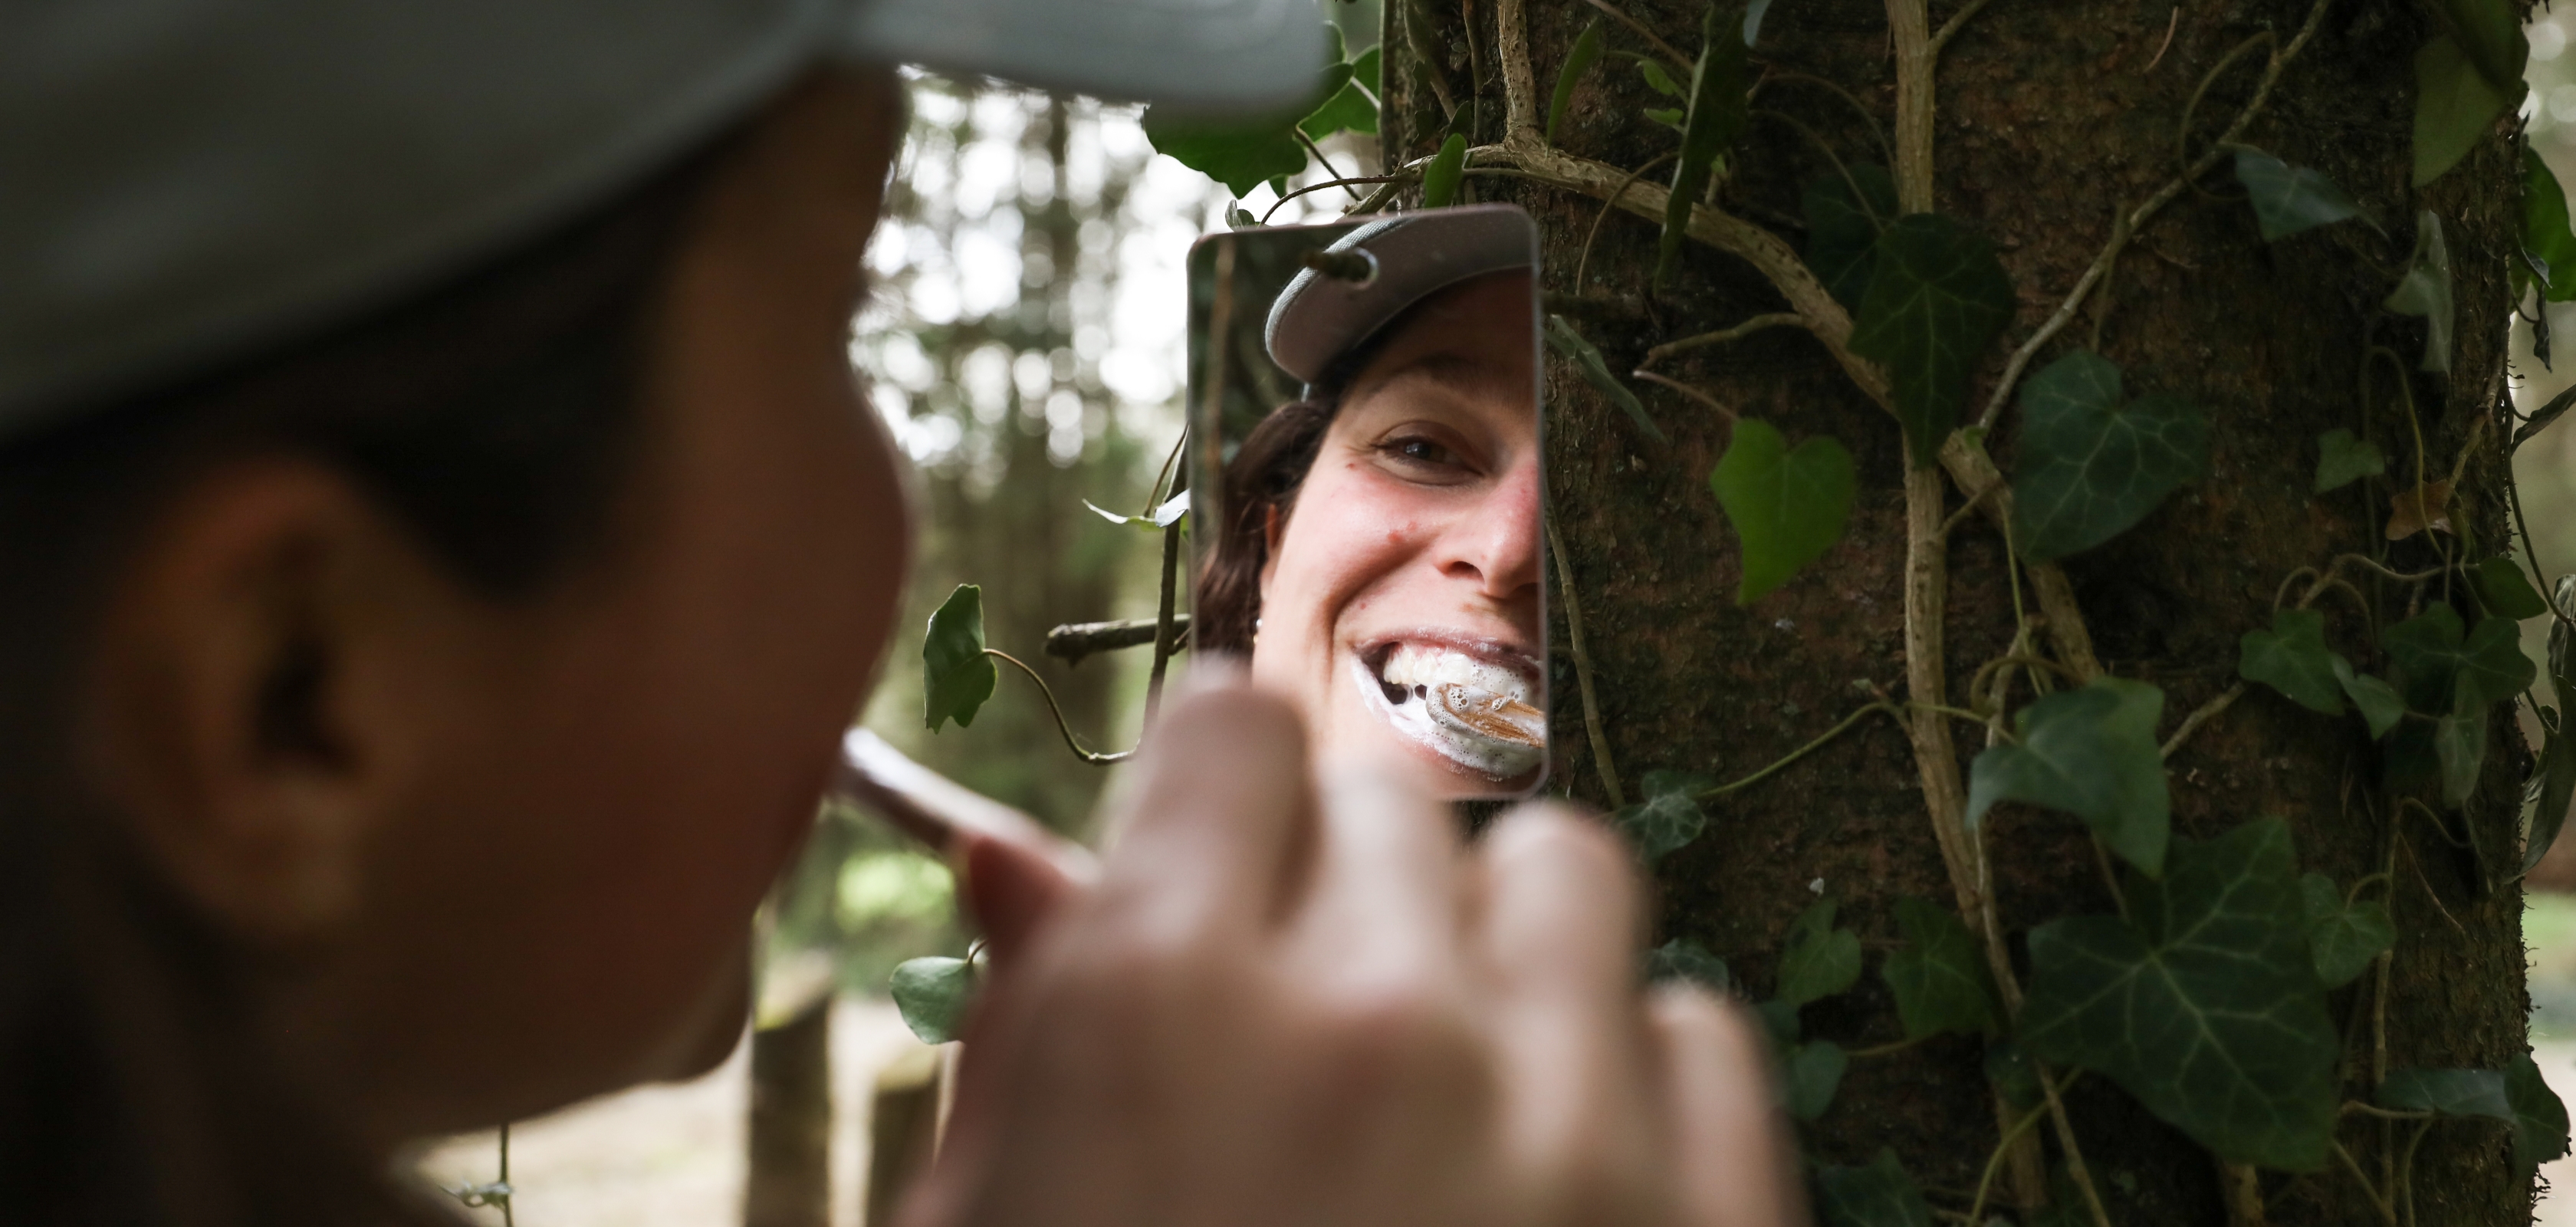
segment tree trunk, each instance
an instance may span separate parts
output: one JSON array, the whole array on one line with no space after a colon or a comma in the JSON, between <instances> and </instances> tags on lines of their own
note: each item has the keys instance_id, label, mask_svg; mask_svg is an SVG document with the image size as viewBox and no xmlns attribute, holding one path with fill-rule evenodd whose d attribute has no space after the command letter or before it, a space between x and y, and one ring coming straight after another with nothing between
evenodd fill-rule
<instances>
[{"instance_id":1,"label":"tree trunk","mask_svg":"<svg viewBox=\"0 0 2576 1227\"><path fill-rule=\"evenodd\" d=\"M2509 260L2519 248L2518 153L2504 124L2429 188L2409 188L2414 55L2431 28L2421 10L2387 0L2325 0L2322 19L2240 139L2332 177L2387 231L2347 222L2266 244L2225 161L2142 222L2102 284L2028 367L2089 347L2125 370L2127 396L2172 393L2204 408L2211 431L2206 469L2133 528L2062 563L2071 599L2022 651L2049 658L2032 676L2112 674L2163 688L2160 740L2238 684L2239 637L2268 627L2285 581L2349 552L2406 573L2500 552L2509 538L2497 410L2507 356ZM1831 343L1802 327L1773 327L1657 364L1726 411L1642 380L1631 385L1670 442L1654 442L1566 363L1549 364L1549 499L1584 626L1575 652L1562 599L1551 599L1556 783L1597 806L1638 799L1645 771L1692 771L1731 781L1783 759L1880 695L1967 710L1979 666L2014 650L2017 604L2038 613L2056 568L2012 570L1993 519L1961 511L1963 459L1911 481L1901 432ZM1900 67L1927 27L1903 0L1775 0L1753 47L1754 111L1714 203L1802 249L1802 187L1846 164L1893 166L1904 212L1940 211L1993 242L2019 303L1967 382L1970 419L2113 237L2114 221L2174 179L2253 101L2268 58L2311 22L2311 0L2144 6L2089 0L1976 4L1918 95L1900 98ZM2382 753L2361 729L2252 685L2168 756L2174 835L2207 840L2262 815L2287 819L2300 865L2348 887L2393 865L2394 955L2327 1000L2344 1045L2339 1096L2363 1102L2392 1067L2504 1068L2526 1051L2516 796L2528 757L2501 702L2475 794L2440 827L2397 803L2439 792L2386 786ZM1581 30L1597 21L1613 54L1578 81L1553 146L1625 173L1679 146L1643 111L1669 105L1621 52L1657 55L1655 44L1593 5L1555 0L1388 0L1385 148L1390 167L1430 155L1453 123L1438 95L1475 100L1470 179L1481 198L1521 203L1543 228L1546 295L1624 376L1657 344L1804 307L1749 261L1694 241L1665 289L1654 286L1658 226L1489 151L1518 137L1508 86L1531 68L1533 128ZM1931 816L1989 742L1977 725L1917 709L1869 717L1772 777L1709 802L1707 833L1659 863L1661 939L1693 938L1724 958L1749 998L1769 997L1789 921L1828 894L1869 953L1858 985L1805 1008L1804 1031L1858 1053L1902 1035L1880 962L1899 937L1896 901L1966 897ZM2229 1171L2105 1077L2084 1076L2033 1133L2053 1170L2081 1166L2113 1223L2381 1222L2382 1212L2341 1160L2307 1173ZM1830 1110L1802 1131L1811 1163L1858 1166L1889 1147L1942 1210L1963 1213L1997 1149L1999 1112L1981 1040L1954 1035L1853 1061ZM1730 441L1731 413L1849 447L1860 489L1841 543L1777 591L1739 607L1740 543L1706 482ZM2008 804L1985 823L1991 903L2017 982L2028 983L2028 931L2048 920L2115 909L2099 848L2073 817ZM2499 1125L2444 1121L2428 1131L2411 1169L2417 1223L2521 1223L2531 1201ZM2458 310L2450 377L2412 373L2424 328L2380 308L2408 257L2419 208L2445 227ZM2382 540L2395 487L2420 471L2405 405L2411 393L2432 478L2462 468L2452 534ZM2313 494L2320 433L2340 426L2387 449L2388 478ZM2335 1138L2383 1190L2415 1125L2346 1115ZM1619 9L1686 56L1700 48L1703 6L1678 0L1615 0ZM2358 665L2378 664L2356 604L2325 596L2334 645ZM2382 626L2408 617L2408 587L2351 572ZM2050 1188L2008 1164L1993 1206L2035 1212ZM2020 408L2009 401L1985 446L2013 474ZM2423 591L2477 619L2465 589L2445 581ZM2094 1213L2063 1175L2054 1196L2083 1223ZM1579 692L1585 670L1598 697L1600 755ZM2371 345L2396 349L2408 371L2364 363ZM1955 0L1937 0L1929 30L1960 16Z\"/></svg>"}]
</instances>

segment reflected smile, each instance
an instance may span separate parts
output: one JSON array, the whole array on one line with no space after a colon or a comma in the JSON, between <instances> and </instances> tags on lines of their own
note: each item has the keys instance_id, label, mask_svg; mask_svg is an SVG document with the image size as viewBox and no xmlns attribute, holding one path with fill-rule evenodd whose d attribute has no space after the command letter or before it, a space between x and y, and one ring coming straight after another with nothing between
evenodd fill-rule
<instances>
[{"instance_id":1,"label":"reflected smile","mask_svg":"<svg viewBox=\"0 0 2576 1227\"><path fill-rule=\"evenodd\" d=\"M1499 782L1523 775L1539 765L1546 747L1546 718L1537 704L1537 664L1525 653L1503 644L1433 632L1416 632L1370 645L1353 658L1360 688L1372 710L1401 733L1455 763Z\"/></svg>"}]
</instances>

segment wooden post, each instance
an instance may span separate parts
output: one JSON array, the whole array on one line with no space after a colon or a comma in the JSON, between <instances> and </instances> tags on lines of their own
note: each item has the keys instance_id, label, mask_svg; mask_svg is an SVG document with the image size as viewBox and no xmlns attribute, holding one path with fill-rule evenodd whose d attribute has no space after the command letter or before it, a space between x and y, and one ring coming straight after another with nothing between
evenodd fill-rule
<instances>
[{"instance_id":1,"label":"wooden post","mask_svg":"<svg viewBox=\"0 0 2576 1227\"><path fill-rule=\"evenodd\" d=\"M747 1140L748 1164L744 1205L744 1227L830 1227L829 1149L832 1127L830 1056L832 982L827 965L819 972L774 975L751 1040L750 1087Z\"/></svg>"},{"instance_id":2,"label":"wooden post","mask_svg":"<svg viewBox=\"0 0 2576 1227\"><path fill-rule=\"evenodd\" d=\"M904 1192L935 1156L951 1062L945 1056L955 1045L915 1048L887 1064L879 1073L874 1088L869 1127L870 1147L862 1222L865 1227L881 1227L892 1222Z\"/></svg>"}]
</instances>

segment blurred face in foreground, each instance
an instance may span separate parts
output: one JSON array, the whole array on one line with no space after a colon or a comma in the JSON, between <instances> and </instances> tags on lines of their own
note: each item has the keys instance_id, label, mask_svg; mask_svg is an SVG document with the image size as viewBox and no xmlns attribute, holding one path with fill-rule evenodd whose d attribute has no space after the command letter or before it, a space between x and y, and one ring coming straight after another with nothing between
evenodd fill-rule
<instances>
[{"instance_id":1,"label":"blurred face in foreground","mask_svg":"<svg viewBox=\"0 0 2576 1227\"><path fill-rule=\"evenodd\" d=\"M1498 796L1527 789L1544 763L1539 595L1540 475L1527 272L1484 274L1413 306L1349 386L1288 516L1271 524L1251 670L1257 682L1295 697L1325 761L1388 755L1434 796Z\"/></svg>"},{"instance_id":2,"label":"blurred face in foreground","mask_svg":"<svg viewBox=\"0 0 2576 1227\"><path fill-rule=\"evenodd\" d=\"M467 590L325 463L271 456L215 464L176 496L110 601L91 674L104 785L164 873L248 952L250 1013L298 1077L377 1143L518 1117L639 1080L689 1074L718 1062L738 1038L747 1002L750 916L807 831L840 733L859 705L889 631L909 551L909 524L888 439L854 385L845 345L863 252L902 123L891 71L817 77L775 102L728 155L687 226L642 343L642 443L604 553L532 600L501 605ZM290 753L263 734L279 661L300 659L312 733Z\"/></svg>"}]
</instances>

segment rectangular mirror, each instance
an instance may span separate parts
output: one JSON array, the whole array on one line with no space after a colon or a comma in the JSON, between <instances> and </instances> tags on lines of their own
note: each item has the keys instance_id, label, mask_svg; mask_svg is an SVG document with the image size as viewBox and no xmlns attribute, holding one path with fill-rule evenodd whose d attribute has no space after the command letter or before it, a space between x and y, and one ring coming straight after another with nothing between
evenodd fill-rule
<instances>
[{"instance_id":1,"label":"rectangular mirror","mask_svg":"<svg viewBox=\"0 0 2576 1227\"><path fill-rule=\"evenodd\" d=\"M1193 649L1246 657L1255 680L1299 703L1321 758L1385 756L1444 798L1503 798L1531 793L1547 772L1541 425L1538 411L1536 230L1527 215L1508 205L1416 211L1326 226L1247 229L1200 239L1189 259L1189 450L1192 457Z\"/></svg>"}]
</instances>

